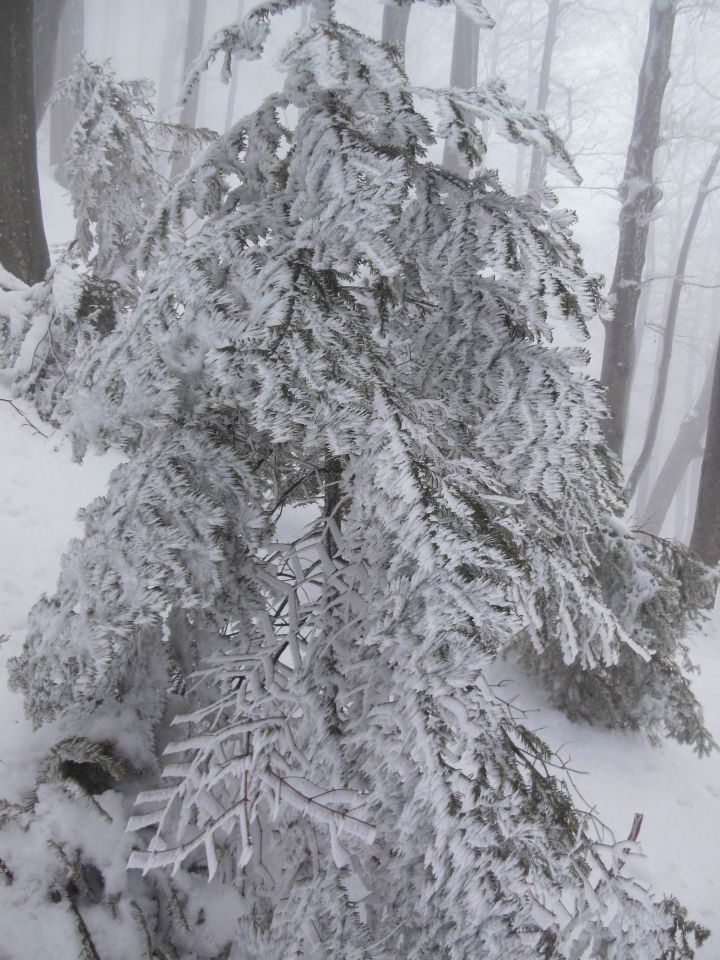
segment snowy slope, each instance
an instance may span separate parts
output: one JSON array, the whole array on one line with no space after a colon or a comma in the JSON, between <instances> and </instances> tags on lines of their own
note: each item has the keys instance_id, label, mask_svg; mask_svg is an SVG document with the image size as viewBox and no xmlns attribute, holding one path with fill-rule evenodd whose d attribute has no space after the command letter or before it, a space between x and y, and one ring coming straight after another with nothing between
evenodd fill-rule
<instances>
[{"instance_id":1,"label":"snowy slope","mask_svg":"<svg viewBox=\"0 0 720 960\"><path fill-rule=\"evenodd\" d=\"M570 722L564 715L548 706L546 694L531 681L507 680L510 668L499 663L495 668L495 680L506 679L504 697L529 710L528 725L540 733L576 773L572 779L586 803L596 813L618 841L627 838L636 812L644 815L640 836L642 856L632 856L625 870L650 883L657 892L675 895L688 909L689 915L710 929L713 935L698 956L704 959L720 957L720 752L700 759L689 748L670 741L654 747L642 733L612 731ZM702 668L692 683L705 710L706 724L720 743L720 605L701 635L691 637L692 660Z\"/></svg>"},{"instance_id":2,"label":"snowy slope","mask_svg":"<svg viewBox=\"0 0 720 960\"><path fill-rule=\"evenodd\" d=\"M34 733L23 715L21 698L6 689L5 668L8 657L20 649L28 610L41 593L54 590L62 554L70 539L83 531L75 518L76 512L104 490L109 472L118 457L89 457L82 467L72 462L68 443L57 434L39 435L7 403L0 403L0 433L2 454L0 464L0 634L8 638L0 647L0 798L18 803L34 786L35 760L43 756L56 737L51 727ZM0 877L0 960L34 960L51 955L57 960L77 960L77 939L72 919L65 908L52 904L35 890L49 853L5 832L0 843L0 856L18 873L11 887ZM18 400L18 405L34 420L30 408Z\"/></svg>"}]
</instances>

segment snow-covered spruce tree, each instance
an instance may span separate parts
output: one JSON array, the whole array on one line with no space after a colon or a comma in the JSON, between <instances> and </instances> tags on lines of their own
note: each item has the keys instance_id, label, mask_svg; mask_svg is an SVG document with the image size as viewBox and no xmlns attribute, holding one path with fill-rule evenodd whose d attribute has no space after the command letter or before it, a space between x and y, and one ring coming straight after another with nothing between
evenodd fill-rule
<instances>
[{"instance_id":1,"label":"snow-covered spruce tree","mask_svg":"<svg viewBox=\"0 0 720 960\"><path fill-rule=\"evenodd\" d=\"M56 98L69 103L80 113L71 134L65 152L65 163L77 226L75 244L95 275L126 283L136 279L138 245L160 201L167 193L167 180L162 171L167 164L162 156L190 155L215 137L212 131L158 120L152 104L153 86L146 80L119 80L108 62L98 63L81 56L76 59L73 74L58 84Z\"/></svg>"},{"instance_id":2,"label":"snow-covered spruce tree","mask_svg":"<svg viewBox=\"0 0 720 960\"><path fill-rule=\"evenodd\" d=\"M72 75L58 84L55 98L74 107L79 114L65 149L65 166L76 222L75 248L96 275L127 283L134 279L137 246L150 218L165 192L160 171L157 130L163 129L155 119L151 101L153 86L145 80L124 81L117 79L109 64L100 64L81 56L76 59Z\"/></svg>"},{"instance_id":3,"label":"snow-covered spruce tree","mask_svg":"<svg viewBox=\"0 0 720 960\"><path fill-rule=\"evenodd\" d=\"M90 370L99 356L99 345L118 322L118 317L129 312L137 303L139 288L137 255L139 243L152 216L167 192L168 182L162 172L167 163L164 155L195 150L210 139L210 132L157 121L152 110L152 85L143 80L125 81L117 79L109 63L100 64L79 56L72 74L59 84L54 98L70 104L79 112L65 151L65 171L76 221L76 234L67 251L59 256L44 282L26 290L24 304L0 302L0 319L4 320L0 350L4 381L11 384L16 393L32 399L43 416L57 423L68 416L71 390L90 376Z\"/></svg>"},{"instance_id":4,"label":"snow-covered spruce tree","mask_svg":"<svg viewBox=\"0 0 720 960\"><path fill-rule=\"evenodd\" d=\"M107 337L90 391L106 415L72 418L79 442L121 445L130 459L113 474L108 494L86 510L86 537L69 548L56 595L35 606L25 649L11 669L36 724L51 722L58 736L27 809L8 808L6 833L38 846L52 836L53 869L8 860L18 890L42 890L41 874L75 918L79 937L102 956L355 960L521 958L652 960L691 957L701 935L674 901L655 902L590 835L566 785L552 774L554 757L485 679L487 666L521 631L587 667L616 661L623 649L654 662L629 620L631 600L609 603L598 565L634 549L618 518L624 509L598 436L599 399L579 352L552 346L554 328L582 327L596 300L569 235L569 219L510 196L483 163L484 145L467 117L491 118L510 138L541 145L570 173L567 157L543 120L530 116L497 85L462 93L413 89L391 51L336 20L331 0L316 0L314 21L284 51L285 88L207 149L179 182L145 238L146 274L137 310ZM260 56L273 14L297 5L296 0L269 0L214 40L209 54ZM469 182L426 160L435 137L450 137L475 169ZM182 245L168 235L191 207L202 223ZM647 564L615 588L636 596L656 572ZM122 806L138 799L127 841L114 847ZM433 98L440 118L435 131L414 105ZM479 2L457 4L482 21ZM117 869L132 842L129 874Z\"/></svg>"},{"instance_id":5,"label":"snow-covered spruce tree","mask_svg":"<svg viewBox=\"0 0 720 960\"><path fill-rule=\"evenodd\" d=\"M569 662L549 636L548 624L553 623L554 599L544 592L540 595L538 627L524 632L517 643L527 665L542 676L556 704L572 718L616 727L645 730L654 741L665 734L690 745L702 756L715 748L714 741L702 724L702 715L688 678L694 669L684 637L713 603L718 579L680 543L637 535L619 523L615 533L599 529L591 543L597 562L592 570L606 604L632 634L654 653L650 660L639 657L629 648L620 648L615 662L599 661L590 670L579 658Z\"/></svg>"}]
</instances>

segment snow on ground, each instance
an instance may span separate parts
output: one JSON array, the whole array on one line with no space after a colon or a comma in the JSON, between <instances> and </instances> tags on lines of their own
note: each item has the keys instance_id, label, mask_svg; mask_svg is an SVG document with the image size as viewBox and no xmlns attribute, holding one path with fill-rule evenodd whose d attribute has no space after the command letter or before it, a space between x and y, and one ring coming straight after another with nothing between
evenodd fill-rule
<instances>
[{"instance_id":1,"label":"snow on ground","mask_svg":"<svg viewBox=\"0 0 720 960\"><path fill-rule=\"evenodd\" d=\"M75 517L77 511L103 492L110 470L119 462L116 456L88 457L82 466L72 462L69 442L41 425L46 437L40 436L8 403L0 402L0 609L0 636L9 637L0 648L0 668L3 672L8 657L19 651L29 609L42 593L54 591L61 557L70 539L82 534L82 527ZM22 761L26 748L26 732L19 697L6 690L3 678L0 701L0 796L16 798L18 789L27 789L22 783ZM16 405L36 424L31 408L19 400Z\"/></svg>"},{"instance_id":2,"label":"snow on ground","mask_svg":"<svg viewBox=\"0 0 720 960\"><path fill-rule=\"evenodd\" d=\"M669 740L653 747L642 733L614 731L571 722L563 714L547 705L547 695L530 679L506 680L503 697L528 710L528 726L543 736L578 773L572 778L586 803L619 841L627 838L636 812L644 815L640 836L641 856L632 856L625 871L651 884L658 894L674 894L688 909L690 916L712 930L711 938L697 956L703 960L720 957L720 751L700 759L690 748ZM693 679L693 685L704 708L706 723L715 739L720 743L720 600L712 619L702 633L690 639L692 660L702 669ZM494 668L495 680L508 678L510 667L499 662Z\"/></svg>"},{"instance_id":3,"label":"snow on ground","mask_svg":"<svg viewBox=\"0 0 720 960\"><path fill-rule=\"evenodd\" d=\"M703 960L720 956L720 833L720 753L700 760L689 749L670 742L653 748L641 734L619 733L570 723L563 715L548 707L541 692L530 681L515 681L506 687L505 697L517 696L520 704L537 707L529 723L572 760L572 766L588 772L575 778L585 798L620 840L626 837L636 811L645 814L640 838L645 859L634 858L633 868L637 876L649 878L658 892L672 892L689 908L691 915L712 929L715 935L702 952ZM42 592L53 590L63 550L70 538L81 533L74 513L102 492L116 459L89 457L81 467L71 461L68 445L55 434L43 439L9 405L0 403L0 435L2 442L0 473L0 632L11 639L0 648L0 670L4 670L5 658L19 648L28 610ZM49 734L31 735L18 697L4 690L4 678L0 690L0 795L15 800L30 787L28 758L47 748ZM703 635L693 638L694 656L704 670L694 683L705 706L708 726L720 741L720 650L715 638L720 634L720 613ZM499 663L498 677L509 668Z\"/></svg>"}]
</instances>

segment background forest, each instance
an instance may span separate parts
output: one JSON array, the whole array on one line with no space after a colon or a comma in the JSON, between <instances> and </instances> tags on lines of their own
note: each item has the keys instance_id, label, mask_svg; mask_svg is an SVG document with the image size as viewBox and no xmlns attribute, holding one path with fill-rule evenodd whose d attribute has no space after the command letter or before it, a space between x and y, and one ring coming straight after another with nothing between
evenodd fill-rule
<instances>
[{"instance_id":1,"label":"background forest","mask_svg":"<svg viewBox=\"0 0 720 960\"><path fill-rule=\"evenodd\" d=\"M8 768L0 818L0 915L9 919L8 960L39 955L63 930L69 957L258 957L675 960L713 956L718 922L714 805L719 793L716 623L711 616L720 548L720 408L718 224L720 12L711 0L503 0L412 3L172 0L8 0L0 9L8 25L2 178L12 186L0 208L0 399L10 455L4 468L7 538L27 538L27 566L3 571L9 681L23 696L32 734L15 693L8 695L0 759ZM60 559L75 508L100 495L81 515L85 533ZM36 542L40 500L52 503L46 552ZM58 479L52 490L22 481L24 464ZM22 943L34 923L41 948Z\"/></svg>"}]
</instances>

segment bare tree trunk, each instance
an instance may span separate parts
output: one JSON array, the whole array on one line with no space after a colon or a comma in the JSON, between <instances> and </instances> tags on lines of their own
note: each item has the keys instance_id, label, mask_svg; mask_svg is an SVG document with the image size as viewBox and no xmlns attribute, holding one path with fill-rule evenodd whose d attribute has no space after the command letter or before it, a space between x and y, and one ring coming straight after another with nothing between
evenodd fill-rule
<instances>
[{"instance_id":1,"label":"bare tree trunk","mask_svg":"<svg viewBox=\"0 0 720 960\"><path fill-rule=\"evenodd\" d=\"M634 366L626 428L629 429L634 420L638 422L640 431L646 429L653 397L656 392L663 351L664 339L662 324L667 314L672 287L672 276L662 277L663 303L659 311L660 316L651 371L652 377L647 393L647 401L643 406L639 401L639 392L635 388L639 349L638 343L642 336L642 328L644 324L643 303L648 303L643 294L648 285L644 280L659 273L671 274L675 266L668 261L665 269L660 269L656 261L654 241L656 221L652 220L650 225L647 243L646 262L636 318ZM669 236L679 236L684 228L686 214L684 200L688 183L688 148L682 151L682 163L680 173L674 180L675 203L673 212L668 211ZM647 468L641 473L634 496L637 516L645 516L651 485L655 478L652 474L653 460L652 455ZM663 177L664 165L657 175ZM625 450L625 459L629 460L629 451ZM671 249L670 253L673 257L675 252Z\"/></svg>"},{"instance_id":2,"label":"bare tree trunk","mask_svg":"<svg viewBox=\"0 0 720 960\"><path fill-rule=\"evenodd\" d=\"M708 428L701 470L697 504L692 534L689 547L708 565L716 565L720 559L720 343L716 351L708 418Z\"/></svg>"},{"instance_id":3,"label":"bare tree trunk","mask_svg":"<svg viewBox=\"0 0 720 960\"><path fill-rule=\"evenodd\" d=\"M656 273L655 238L655 231L652 224L648 235L647 258L647 271L648 275L642 283L637 313L635 330L633 384L637 373L638 359L641 354L642 345L646 336L646 327L652 293L652 285L649 281ZM638 513L642 512L639 508L647 504L650 480L649 471L644 471L638 484L636 502ZM660 356L658 352L654 370L658 367Z\"/></svg>"},{"instance_id":4,"label":"bare tree trunk","mask_svg":"<svg viewBox=\"0 0 720 960\"><path fill-rule=\"evenodd\" d=\"M689 470L686 470L677 488L673 502L674 508L674 521L671 531L672 539L682 540L683 532L687 524L688 501L690 496L689 487ZM685 367L681 382L683 391L682 411L693 410L693 401L695 390L697 357L693 350L688 350L686 358ZM650 468L645 471L646 475L650 473ZM708 403L710 389L708 388Z\"/></svg>"},{"instance_id":5,"label":"bare tree trunk","mask_svg":"<svg viewBox=\"0 0 720 960\"><path fill-rule=\"evenodd\" d=\"M609 298L613 311L612 319L606 323L601 381L606 389L610 416L603 424L607 445L622 458L628 404L634 361L635 320L640 292L650 218L662 194L654 182L653 165L658 143L663 97L670 73L669 66L676 11L676 0L652 0L646 49L640 73L635 116L623 181L619 189L622 204L619 217L619 247Z\"/></svg>"},{"instance_id":6,"label":"bare tree trunk","mask_svg":"<svg viewBox=\"0 0 720 960\"><path fill-rule=\"evenodd\" d=\"M548 0L548 13L539 81L536 107L538 112L546 112L549 97L552 57L557 37L557 29L560 13L560 0ZM528 194L536 200L540 202L544 188L547 165L546 155L539 147L533 147L528 186Z\"/></svg>"},{"instance_id":7,"label":"bare tree trunk","mask_svg":"<svg viewBox=\"0 0 720 960\"><path fill-rule=\"evenodd\" d=\"M450 80L450 86L454 88L465 89L477 86L479 42L479 25L457 9L455 16L455 25ZM468 174L468 164L446 140L443 155L443 165L450 170L464 176Z\"/></svg>"},{"instance_id":8,"label":"bare tree trunk","mask_svg":"<svg viewBox=\"0 0 720 960\"><path fill-rule=\"evenodd\" d=\"M0 199L0 261L7 270L27 283L34 283L42 279L49 265L48 249L43 226L37 167L37 160L33 58L33 0L0 0L0 21L3 26L0 61L0 142L0 181L2 188Z\"/></svg>"},{"instance_id":9,"label":"bare tree trunk","mask_svg":"<svg viewBox=\"0 0 720 960\"><path fill-rule=\"evenodd\" d=\"M72 73L76 56L82 53L84 48L84 0L66 0L60 24L57 48L55 80L63 79ZM78 116L77 110L70 104L63 102L54 102L50 109L50 164L57 164L56 180L66 186L63 164L66 145Z\"/></svg>"},{"instance_id":10,"label":"bare tree trunk","mask_svg":"<svg viewBox=\"0 0 720 960\"><path fill-rule=\"evenodd\" d=\"M411 7L407 6L400 7L392 6L385 6L383 10L382 29L382 42L391 45L399 51L403 65L405 60L406 39Z\"/></svg>"},{"instance_id":11,"label":"bare tree trunk","mask_svg":"<svg viewBox=\"0 0 720 960\"><path fill-rule=\"evenodd\" d=\"M648 236L647 251L647 263L648 267L646 281L642 282L637 311L635 331L634 361L637 362L645 335L645 329L649 312L649 307L652 294L652 284L648 281L657 273L657 261L655 247L655 231L651 225Z\"/></svg>"},{"instance_id":12,"label":"bare tree trunk","mask_svg":"<svg viewBox=\"0 0 720 960\"><path fill-rule=\"evenodd\" d=\"M689 254L705 202L710 190L710 184L720 161L720 146L715 152L701 182L683 239L675 271L664 331L663 347L657 381L644 442L637 461L632 471L626 487L627 498L632 497L639 478L648 463L657 437L658 429L667 390L679 304L684 282Z\"/></svg>"},{"instance_id":13,"label":"bare tree trunk","mask_svg":"<svg viewBox=\"0 0 720 960\"><path fill-rule=\"evenodd\" d=\"M642 529L655 535L659 535L673 499L689 466L693 460L702 456L704 438L708 421L708 411L712 389L714 370L710 367L700 393L689 413L683 418L671 448L660 470L647 502L646 517L642 523Z\"/></svg>"},{"instance_id":14,"label":"bare tree trunk","mask_svg":"<svg viewBox=\"0 0 720 960\"><path fill-rule=\"evenodd\" d=\"M497 77L501 43L502 25L506 15L510 0L504 0L497 9L494 14L495 20L495 26L491 32L490 51L486 66L486 79L491 80ZM490 124L488 120L484 120L481 126L483 139L487 145L490 133Z\"/></svg>"},{"instance_id":15,"label":"bare tree trunk","mask_svg":"<svg viewBox=\"0 0 720 960\"><path fill-rule=\"evenodd\" d=\"M524 191L525 181L525 168L527 148L519 143L516 148L515 183L515 194L519 196ZM530 102L534 76L534 55L535 57L533 30L529 29L527 33L526 58L527 90L527 100ZM532 25L534 14L534 0L528 0L528 19Z\"/></svg>"},{"instance_id":16,"label":"bare tree trunk","mask_svg":"<svg viewBox=\"0 0 720 960\"><path fill-rule=\"evenodd\" d=\"M45 113L53 88L56 77L55 71L56 55L61 17L67 0L34 0L33 34L34 66L34 90L36 126L39 127Z\"/></svg>"},{"instance_id":17,"label":"bare tree trunk","mask_svg":"<svg viewBox=\"0 0 720 960\"><path fill-rule=\"evenodd\" d=\"M174 0L166 0L167 8L157 95L157 113L163 115L173 107L178 97L176 67L180 49L177 26L177 10Z\"/></svg>"},{"instance_id":18,"label":"bare tree trunk","mask_svg":"<svg viewBox=\"0 0 720 960\"><path fill-rule=\"evenodd\" d=\"M184 62L183 71L183 84L193 62L198 57L202 50L206 16L207 0L189 0ZM199 84L195 84L191 94L183 106L179 122L188 126L196 126L199 97ZM177 178L187 168L187 158L179 157L172 164L171 179Z\"/></svg>"},{"instance_id":19,"label":"bare tree trunk","mask_svg":"<svg viewBox=\"0 0 720 960\"><path fill-rule=\"evenodd\" d=\"M235 114L235 106L237 90L238 76L237 66L232 72L229 86L224 127L225 131L229 129L233 122ZM242 20L244 13L245 0L238 0L238 5L236 15L236 21Z\"/></svg>"}]
</instances>

